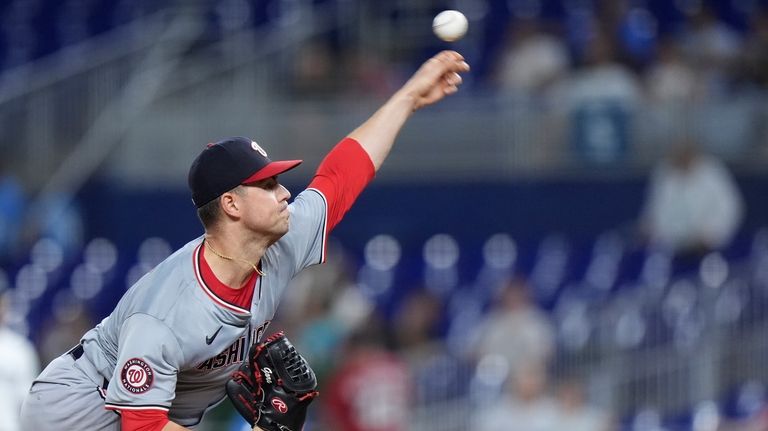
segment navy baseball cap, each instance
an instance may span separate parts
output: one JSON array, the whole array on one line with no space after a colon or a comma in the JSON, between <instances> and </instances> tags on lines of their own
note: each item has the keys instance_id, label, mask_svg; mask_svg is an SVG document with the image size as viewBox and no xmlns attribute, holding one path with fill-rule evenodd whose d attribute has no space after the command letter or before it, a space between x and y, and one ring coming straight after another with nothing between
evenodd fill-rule
<instances>
[{"instance_id":1,"label":"navy baseball cap","mask_svg":"<svg viewBox=\"0 0 768 431\"><path fill-rule=\"evenodd\" d=\"M302 160L273 161L269 159L266 152L253 140L243 137L231 137L209 145L197 157L192 163L188 177L188 184L192 194L192 202L199 208L239 185L246 184L269 178L294 168L300 164Z\"/></svg>"}]
</instances>

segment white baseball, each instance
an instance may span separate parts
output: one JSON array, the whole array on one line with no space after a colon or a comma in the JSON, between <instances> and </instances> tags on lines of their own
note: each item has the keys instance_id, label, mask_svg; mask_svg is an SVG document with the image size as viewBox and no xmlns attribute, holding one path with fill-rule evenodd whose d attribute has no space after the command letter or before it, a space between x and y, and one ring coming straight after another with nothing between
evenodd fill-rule
<instances>
[{"instance_id":1,"label":"white baseball","mask_svg":"<svg viewBox=\"0 0 768 431\"><path fill-rule=\"evenodd\" d=\"M448 42L453 42L459 40L465 35L468 28L468 20L462 13L456 10L445 10L436 15L433 21L433 32L441 39Z\"/></svg>"}]
</instances>

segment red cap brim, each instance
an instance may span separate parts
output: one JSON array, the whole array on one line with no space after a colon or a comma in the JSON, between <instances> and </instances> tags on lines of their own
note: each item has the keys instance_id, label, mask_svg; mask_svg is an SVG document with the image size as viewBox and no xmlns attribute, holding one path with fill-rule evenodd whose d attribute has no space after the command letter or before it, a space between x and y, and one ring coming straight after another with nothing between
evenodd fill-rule
<instances>
[{"instance_id":1,"label":"red cap brim","mask_svg":"<svg viewBox=\"0 0 768 431\"><path fill-rule=\"evenodd\" d=\"M284 161L273 161L241 182L241 184L247 184L266 179L281 174L294 168L303 162L301 160L288 160Z\"/></svg>"}]
</instances>

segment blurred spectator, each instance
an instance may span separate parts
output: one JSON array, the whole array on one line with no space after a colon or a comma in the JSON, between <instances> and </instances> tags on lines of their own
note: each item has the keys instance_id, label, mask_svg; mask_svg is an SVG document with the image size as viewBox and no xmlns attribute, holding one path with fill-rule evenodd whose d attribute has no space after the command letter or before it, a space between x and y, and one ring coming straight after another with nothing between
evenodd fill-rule
<instances>
[{"instance_id":1,"label":"blurred spectator","mask_svg":"<svg viewBox=\"0 0 768 431\"><path fill-rule=\"evenodd\" d=\"M440 334L442 319L442 302L435 294L424 289L410 290L394 317L395 338L398 356L406 361L413 383L413 405L417 409L411 425L419 429L449 431L465 429L461 421L448 414L441 414L436 418L434 411L441 411L446 403L466 396L468 388L466 376L469 372L466 364L448 350Z\"/></svg>"},{"instance_id":2,"label":"blurred spectator","mask_svg":"<svg viewBox=\"0 0 768 431\"><path fill-rule=\"evenodd\" d=\"M641 95L640 87L637 76L627 67L616 60L616 49L611 38L607 34L596 32L586 48L582 65L574 71L571 77L564 82L560 89L569 107L575 109L586 103L599 102L610 102L629 108L640 101Z\"/></svg>"},{"instance_id":3,"label":"blurred spectator","mask_svg":"<svg viewBox=\"0 0 768 431\"><path fill-rule=\"evenodd\" d=\"M8 290L0 284L0 395L0 431L15 431L20 430L19 413L22 402L39 371L39 359L33 346L26 338L19 335L6 326L4 322L7 308L7 296Z\"/></svg>"},{"instance_id":4,"label":"blurred spectator","mask_svg":"<svg viewBox=\"0 0 768 431\"><path fill-rule=\"evenodd\" d=\"M519 368L534 363L546 367L552 357L555 347L555 330L550 318L532 302L527 281L519 277L510 280L502 291L498 300L489 313L486 319L477 329L479 334L477 347L475 350L478 360L487 355L500 355L508 361L510 373L516 374Z\"/></svg>"},{"instance_id":5,"label":"blurred spectator","mask_svg":"<svg viewBox=\"0 0 768 431\"><path fill-rule=\"evenodd\" d=\"M1 263L12 257L18 245L20 228L22 223L25 204L24 192L18 179L14 176L10 170L9 161L5 158L0 157L0 263Z\"/></svg>"},{"instance_id":6,"label":"blurred spectator","mask_svg":"<svg viewBox=\"0 0 768 431\"><path fill-rule=\"evenodd\" d=\"M545 91L555 82L568 72L569 64L568 53L563 41L559 38L545 32L541 28L541 24L534 18L512 20L508 29L509 35L507 44L499 55L496 77L500 88L508 91L526 94L540 94Z\"/></svg>"},{"instance_id":7,"label":"blurred spectator","mask_svg":"<svg viewBox=\"0 0 768 431\"><path fill-rule=\"evenodd\" d=\"M297 345L301 346L301 352L312 365L317 377L320 387L322 387L337 358L337 351L342 342L347 330L344 325L332 312L332 308L335 295L329 295L327 291L316 294L311 294L303 311L306 321L297 328Z\"/></svg>"},{"instance_id":8,"label":"blurred spectator","mask_svg":"<svg viewBox=\"0 0 768 431\"><path fill-rule=\"evenodd\" d=\"M604 7L608 4L614 4L613 11L607 11L609 16L613 15L613 18L606 18L609 23L614 23L611 28L615 28L621 46L622 56L633 69L640 70L647 66L653 59L653 51L658 42L658 21L654 14L641 3L623 0L612 2L604 2Z\"/></svg>"},{"instance_id":9,"label":"blurred spectator","mask_svg":"<svg viewBox=\"0 0 768 431\"><path fill-rule=\"evenodd\" d=\"M689 15L685 26L680 37L684 54L687 60L698 73L706 95L710 97L718 97L728 94L729 74L742 47L742 42L738 34L726 24L720 20L711 6L704 4L695 11Z\"/></svg>"},{"instance_id":10,"label":"blurred spectator","mask_svg":"<svg viewBox=\"0 0 768 431\"><path fill-rule=\"evenodd\" d=\"M347 48L342 57L343 63L337 67L339 73L346 74L343 78L346 82L344 90L355 98L360 94L369 94L376 97L383 97L396 90L400 79L397 69L393 64L377 57L368 55L363 51Z\"/></svg>"},{"instance_id":11,"label":"blurred spectator","mask_svg":"<svg viewBox=\"0 0 768 431\"><path fill-rule=\"evenodd\" d=\"M546 369L539 363L530 363L520 367L511 374L508 384L510 390L500 397L496 403L486 409L478 409L475 429L479 431L560 431L564 429L571 430L569 422L560 422L557 404L554 399L547 394L547 385L548 381Z\"/></svg>"},{"instance_id":12,"label":"blurred spectator","mask_svg":"<svg viewBox=\"0 0 768 431\"><path fill-rule=\"evenodd\" d=\"M387 349L383 324L375 317L366 322L349 337L343 350L337 356L338 360L336 369L325 388L321 388L321 399L327 430L340 431L403 431L408 429L411 392L411 380L405 363Z\"/></svg>"},{"instance_id":13,"label":"blurred spectator","mask_svg":"<svg viewBox=\"0 0 768 431\"><path fill-rule=\"evenodd\" d=\"M366 54L350 47L342 46L329 35L315 37L300 45L297 54L290 67L289 91L302 98L335 96L347 94L357 98L360 94L369 94L373 96L385 96L398 88L401 77L397 75L392 64Z\"/></svg>"},{"instance_id":14,"label":"blurred spectator","mask_svg":"<svg viewBox=\"0 0 768 431\"><path fill-rule=\"evenodd\" d=\"M723 248L729 244L739 228L744 212L743 201L737 186L726 166L717 158L703 154L692 141L675 145L667 159L661 161L651 174L646 200L641 217L641 231L650 245L667 249L681 256L697 257L711 250Z\"/></svg>"},{"instance_id":15,"label":"blurred spectator","mask_svg":"<svg viewBox=\"0 0 768 431\"><path fill-rule=\"evenodd\" d=\"M670 37L662 39L659 44L656 61L645 74L645 83L647 94L651 101L667 104L675 104L693 101L696 97L696 75L694 70L683 58L676 40Z\"/></svg>"},{"instance_id":16,"label":"blurred spectator","mask_svg":"<svg viewBox=\"0 0 768 431\"><path fill-rule=\"evenodd\" d=\"M337 54L327 39L321 38L316 38L308 41L299 48L292 71L291 89L296 94L327 95L337 91L342 87L338 78L336 66L338 62Z\"/></svg>"},{"instance_id":17,"label":"blurred spectator","mask_svg":"<svg viewBox=\"0 0 768 431\"><path fill-rule=\"evenodd\" d=\"M404 357L413 364L423 363L427 359L443 349L438 332L441 315L441 304L439 298L428 291L421 289L409 292L396 314L394 319L395 333L395 339L400 356Z\"/></svg>"},{"instance_id":18,"label":"blurred spectator","mask_svg":"<svg viewBox=\"0 0 768 431\"><path fill-rule=\"evenodd\" d=\"M739 60L737 71L739 77L749 85L756 86L763 90L768 89L768 8L762 8L756 13L750 16L750 30L744 45L744 49L738 52Z\"/></svg>"},{"instance_id":19,"label":"blurred spectator","mask_svg":"<svg viewBox=\"0 0 768 431\"><path fill-rule=\"evenodd\" d=\"M75 345L78 344L83 334L93 327L94 322L82 301L75 299L71 295L66 295L67 299L58 301L53 307L52 312L48 318L41 324L38 345L42 363L47 364Z\"/></svg>"},{"instance_id":20,"label":"blurred spectator","mask_svg":"<svg viewBox=\"0 0 768 431\"><path fill-rule=\"evenodd\" d=\"M629 145L629 129L634 111L641 98L641 87L638 77L626 66L617 61L613 41L605 34L597 32L591 39L585 53L583 65L557 87L555 99L562 102L571 123L571 145L581 159L591 163L612 163L620 161L626 155Z\"/></svg>"},{"instance_id":21,"label":"blurred spectator","mask_svg":"<svg viewBox=\"0 0 768 431\"><path fill-rule=\"evenodd\" d=\"M558 422L562 424L568 424L568 431L607 431L615 429L615 427L610 416L601 410L588 404L584 386L582 381L576 378L566 378L557 385L556 396L558 405L559 417Z\"/></svg>"},{"instance_id":22,"label":"blurred spectator","mask_svg":"<svg viewBox=\"0 0 768 431\"><path fill-rule=\"evenodd\" d=\"M291 288L287 290L284 296L278 322L272 321L273 326L279 324L286 333L295 334L295 343L302 353L312 365L321 388L336 359L337 352L346 334L368 315L370 308L351 279L349 260L340 244L330 240L326 248L327 260L325 264L312 267L302 272L291 281ZM267 332L274 332L276 328L272 328ZM349 310L350 304L355 310Z\"/></svg>"}]
</instances>

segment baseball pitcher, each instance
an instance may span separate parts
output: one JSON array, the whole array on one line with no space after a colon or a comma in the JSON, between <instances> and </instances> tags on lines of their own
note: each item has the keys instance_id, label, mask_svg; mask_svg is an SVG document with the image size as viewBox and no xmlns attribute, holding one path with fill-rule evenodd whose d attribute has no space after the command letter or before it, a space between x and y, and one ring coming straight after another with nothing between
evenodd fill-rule
<instances>
[{"instance_id":1,"label":"baseball pitcher","mask_svg":"<svg viewBox=\"0 0 768 431\"><path fill-rule=\"evenodd\" d=\"M265 382L273 373L255 365L264 360L253 352L270 352L276 370L297 379L292 389L309 389L296 402L311 399L313 376L287 341L275 336L262 343L261 339L274 314L283 291L293 276L306 267L324 261L325 240L384 162L401 128L412 113L457 91L463 73L470 69L461 54L446 50L429 59L379 110L332 149L319 166L308 188L289 203L291 195L280 183L277 176L297 166L301 160L273 161L258 143L239 136L207 145L192 164L187 182L205 233L175 252L130 288L110 315L83 336L79 344L50 363L32 384L21 411L24 430L181 430L194 428L208 411L226 398L228 384L236 375L243 382L249 381L248 363L256 367L255 379ZM258 412L252 421L256 429L299 430L303 419L259 421ZM256 397L264 397L264 385L254 384ZM271 400L278 411L290 406Z\"/></svg>"}]
</instances>

